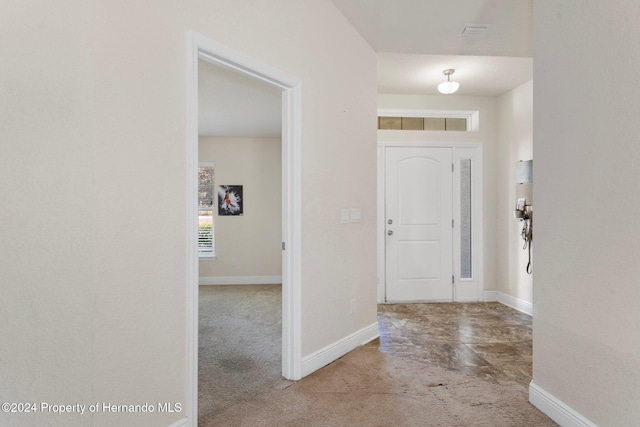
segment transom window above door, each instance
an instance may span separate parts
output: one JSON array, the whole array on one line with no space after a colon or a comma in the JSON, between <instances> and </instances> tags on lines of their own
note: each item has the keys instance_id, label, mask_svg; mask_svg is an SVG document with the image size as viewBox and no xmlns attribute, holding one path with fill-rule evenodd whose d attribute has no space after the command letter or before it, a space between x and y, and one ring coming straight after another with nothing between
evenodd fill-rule
<instances>
[{"instance_id":1,"label":"transom window above door","mask_svg":"<svg viewBox=\"0 0 640 427\"><path fill-rule=\"evenodd\" d=\"M379 110L378 121L378 130L407 130L430 131L474 131L478 130L479 120L479 111L444 111L422 110Z\"/></svg>"},{"instance_id":2,"label":"transom window above door","mask_svg":"<svg viewBox=\"0 0 640 427\"><path fill-rule=\"evenodd\" d=\"M407 130L462 131L467 131L467 118L427 118L405 117L378 117L378 129L385 130Z\"/></svg>"}]
</instances>

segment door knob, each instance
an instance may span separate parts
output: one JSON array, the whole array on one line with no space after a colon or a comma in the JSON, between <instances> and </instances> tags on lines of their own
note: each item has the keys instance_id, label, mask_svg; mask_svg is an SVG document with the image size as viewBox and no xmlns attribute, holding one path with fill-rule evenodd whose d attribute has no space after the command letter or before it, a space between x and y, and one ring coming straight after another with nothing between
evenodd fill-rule
<instances>
[{"instance_id":1,"label":"door knob","mask_svg":"<svg viewBox=\"0 0 640 427\"><path fill-rule=\"evenodd\" d=\"M393 231L392 230L388 230L387 233L389 236L393 235Z\"/></svg>"}]
</instances>

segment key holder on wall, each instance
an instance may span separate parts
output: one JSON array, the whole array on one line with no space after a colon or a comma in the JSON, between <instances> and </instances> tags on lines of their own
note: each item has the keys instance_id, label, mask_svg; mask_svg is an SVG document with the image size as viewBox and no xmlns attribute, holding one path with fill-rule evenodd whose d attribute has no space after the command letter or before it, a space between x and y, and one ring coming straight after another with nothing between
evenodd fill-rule
<instances>
[{"instance_id":1,"label":"key holder on wall","mask_svg":"<svg viewBox=\"0 0 640 427\"><path fill-rule=\"evenodd\" d=\"M520 220L523 224L521 235L524 241L523 250L528 250L528 262L526 268L528 274L532 274L531 253L531 247L533 235L532 229L533 197L532 191L533 177L532 159L525 161L519 161L516 165L516 207L514 213L515 218Z\"/></svg>"}]
</instances>

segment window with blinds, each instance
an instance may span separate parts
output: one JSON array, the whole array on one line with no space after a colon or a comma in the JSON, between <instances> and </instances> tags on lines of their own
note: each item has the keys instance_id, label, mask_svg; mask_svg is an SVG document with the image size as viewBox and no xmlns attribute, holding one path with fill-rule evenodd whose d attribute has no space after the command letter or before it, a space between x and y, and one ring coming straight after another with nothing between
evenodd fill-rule
<instances>
[{"instance_id":1,"label":"window with blinds","mask_svg":"<svg viewBox=\"0 0 640 427\"><path fill-rule=\"evenodd\" d=\"M214 202L215 198L214 187L215 176L214 169L214 163L209 162L205 163L200 163L198 171L199 175L198 196L198 248L200 257L215 257L215 239L214 216Z\"/></svg>"}]
</instances>

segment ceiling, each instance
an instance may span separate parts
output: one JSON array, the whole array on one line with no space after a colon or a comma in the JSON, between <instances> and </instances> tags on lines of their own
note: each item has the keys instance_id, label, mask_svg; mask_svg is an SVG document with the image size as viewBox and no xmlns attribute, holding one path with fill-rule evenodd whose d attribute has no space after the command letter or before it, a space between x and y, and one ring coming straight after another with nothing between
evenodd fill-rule
<instances>
[{"instance_id":1,"label":"ceiling","mask_svg":"<svg viewBox=\"0 0 640 427\"><path fill-rule=\"evenodd\" d=\"M453 55L512 56L532 57L532 0L342 0L331 0L334 4L374 49L377 53L399 53ZM491 27L483 37L463 37L458 34L466 24L486 24Z\"/></svg>"},{"instance_id":2,"label":"ceiling","mask_svg":"<svg viewBox=\"0 0 640 427\"><path fill-rule=\"evenodd\" d=\"M445 80L442 71L449 68L456 69L452 79L460 83L460 89L453 96L498 96L532 79L532 0L330 0L378 54L378 93L415 94L437 94L437 84ZM281 92L267 84L215 65L199 60L199 135L220 136L253 136L276 137L281 136ZM469 24L487 26L486 32L481 35L462 36L461 31Z\"/></svg>"},{"instance_id":3,"label":"ceiling","mask_svg":"<svg viewBox=\"0 0 640 427\"><path fill-rule=\"evenodd\" d=\"M453 95L446 96L487 96L496 97L532 79L532 58L515 57L473 56L435 55L381 53L377 57L378 69L378 94L407 94L440 95L437 89L437 85L446 80L442 70L452 68L456 70L451 79L460 83L460 89Z\"/></svg>"},{"instance_id":4,"label":"ceiling","mask_svg":"<svg viewBox=\"0 0 640 427\"><path fill-rule=\"evenodd\" d=\"M281 90L262 82L239 73L199 59L198 64L198 82L199 110L198 119L200 136L281 137Z\"/></svg>"},{"instance_id":5,"label":"ceiling","mask_svg":"<svg viewBox=\"0 0 640 427\"><path fill-rule=\"evenodd\" d=\"M335 5L378 54L378 93L419 94L438 94L437 85L446 79L442 72L450 67L456 70L451 79L460 82L460 88L454 96L498 96L532 79L532 29L533 23L532 0L331 0ZM464 36L460 34L467 25L487 26L485 34Z\"/></svg>"}]
</instances>

